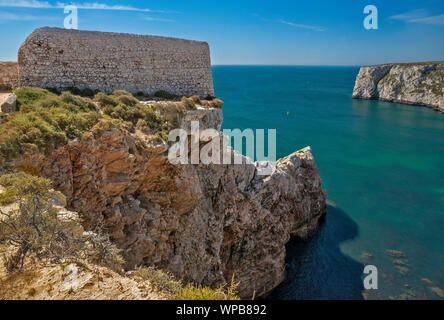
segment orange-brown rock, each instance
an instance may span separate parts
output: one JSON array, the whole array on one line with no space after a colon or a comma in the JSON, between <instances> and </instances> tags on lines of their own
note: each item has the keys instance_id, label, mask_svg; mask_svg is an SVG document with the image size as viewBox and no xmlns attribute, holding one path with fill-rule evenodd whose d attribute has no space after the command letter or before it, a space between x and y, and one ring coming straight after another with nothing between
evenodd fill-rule
<instances>
[{"instance_id":1,"label":"orange-brown rock","mask_svg":"<svg viewBox=\"0 0 444 320\"><path fill-rule=\"evenodd\" d=\"M99 222L103 223L113 239L123 251L128 269L141 264L152 265L172 272L186 282L192 281L205 285L216 286L230 280L234 272L236 281L240 281L240 295L245 298L266 293L278 285L285 277L285 245L292 235L303 237L317 228L319 218L326 213L325 195L310 147L305 148L276 162L276 171L268 176L258 176L255 163L232 165L173 165L169 163L165 149L152 146L140 147L141 133L133 134L115 128L104 132L100 137L72 141L57 150L48 157L37 156L18 160L16 165L37 168L43 175L52 179L55 188L67 196L69 210L79 212L83 218L85 228L91 227ZM219 130L221 117L215 117L218 122L212 126Z\"/></svg>"}]
</instances>

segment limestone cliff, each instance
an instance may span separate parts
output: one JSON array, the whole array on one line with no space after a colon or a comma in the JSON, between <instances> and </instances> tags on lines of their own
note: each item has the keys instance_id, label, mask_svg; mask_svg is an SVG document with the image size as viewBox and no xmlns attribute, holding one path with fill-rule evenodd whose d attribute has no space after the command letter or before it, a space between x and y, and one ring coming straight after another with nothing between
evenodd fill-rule
<instances>
[{"instance_id":1,"label":"limestone cliff","mask_svg":"<svg viewBox=\"0 0 444 320\"><path fill-rule=\"evenodd\" d=\"M246 159L245 164L231 165L171 165L167 157L167 146L163 144L153 145L142 131L131 132L116 128L106 129L99 137L71 140L48 155L37 154L16 159L15 167L20 170L36 170L53 181L55 188L67 195L68 209L81 213L86 230L101 220L113 239L123 250L128 270L140 264L153 266L170 271L187 282L194 282L210 286L216 286L230 281L232 274L239 283L240 296L246 298L262 295L277 286L285 277L285 245L292 235L304 237L316 229L320 218L326 213L326 195L309 146L277 161L275 171L269 176L257 176L257 165ZM220 129L222 118L222 110L217 108L199 109L183 113L179 122L181 126L187 128L189 120L199 119L203 127Z\"/></svg>"},{"instance_id":2,"label":"limestone cliff","mask_svg":"<svg viewBox=\"0 0 444 320\"><path fill-rule=\"evenodd\" d=\"M444 113L444 62L419 63L395 64L390 64L362 67L360 70L356 80L353 92L353 98L369 99L377 99L402 103L428 106L438 110Z\"/></svg>"}]
</instances>

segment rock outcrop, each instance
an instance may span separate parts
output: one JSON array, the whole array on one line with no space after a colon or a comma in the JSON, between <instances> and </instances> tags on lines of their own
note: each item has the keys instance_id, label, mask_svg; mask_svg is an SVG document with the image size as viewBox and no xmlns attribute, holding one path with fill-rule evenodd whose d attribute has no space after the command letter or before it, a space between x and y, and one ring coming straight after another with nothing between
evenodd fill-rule
<instances>
[{"instance_id":1,"label":"rock outcrop","mask_svg":"<svg viewBox=\"0 0 444 320\"><path fill-rule=\"evenodd\" d=\"M5 113L16 111L16 95L13 93L0 93L0 112Z\"/></svg>"},{"instance_id":2,"label":"rock outcrop","mask_svg":"<svg viewBox=\"0 0 444 320\"><path fill-rule=\"evenodd\" d=\"M15 163L16 168L29 170L33 168L54 182L54 187L68 197L68 209L81 213L86 230L101 221L114 241L122 248L128 268L143 264L153 266L170 271L187 282L194 282L209 286L217 286L230 281L233 273L236 281L240 281L240 297L249 298L267 293L281 282L285 275L285 246L291 235L305 237L317 228L319 219L326 213L326 195L309 146L275 162L276 169L270 176L257 175L257 165L244 156L244 164L172 165L168 160L168 152L165 145L140 146L142 141L148 143L149 139L140 131L130 132L111 127L100 136L74 140L59 148L49 156L38 155L18 158ZM189 120L200 119L201 125L219 130L222 122L222 109L199 109L186 112L179 122L186 129ZM232 157L236 152L230 149Z\"/></svg>"},{"instance_id":3,"label":"rock outcrop","mask_svg":"<svg viewBox=\"0 0 444 320\"><path fill-rule=\"evenodd\" d=\"M444 113L444 62L431 62L426 63L390 64L362 67L359 72L355 84L352 97L364 99L376 99L401 103L429 106Z\"/></svg>"},{"instance_id":4,"label":"rock outcrop","mask_svg":"<svg viewBox=\"0 0 444 320\"><path fill-rule=\"evenodd\" d=\"M165 293L155 288L150 281L133 276L133 272L128 272L124 274L117 273L107 268L93 264L82 263L82 265L74 264L68 266L45 264L36 260L31 260L27 263L23 272L6 273L0 268L0 298L7 300L161 300L170 298Z\"/></svg>"}]
</instances>

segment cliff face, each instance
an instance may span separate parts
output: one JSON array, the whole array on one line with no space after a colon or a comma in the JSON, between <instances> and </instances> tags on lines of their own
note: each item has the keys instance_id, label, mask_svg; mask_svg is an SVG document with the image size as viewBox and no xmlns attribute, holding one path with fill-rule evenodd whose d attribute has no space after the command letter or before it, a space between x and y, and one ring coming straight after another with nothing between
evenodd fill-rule
<instances>
[{"instance_id":1,"label":"cliff face","mask_svg":"<svg viewBox=\"0 0 444 320\"><path fill-rule=\"evenodd\" d=\"M72 140L48 156L37 155L18 158L14 165L20 170L36 170L53 181L56 189L62 191L68 197L68 209L81 213L86 228L102 221L114 241L123 249L128 269L140 264L152 265L172 272L186 282L191 281L214 287L230 280L234 272L235 281L240 281L240 296L246 298L263 294L277 286L285 277L285 245L292 235L304 237L317 228L319 219L326 213L326 195L309 146L277 161L275 172L268 176L258 176L256 164L246 160L246 164L230 165L173 165L168 162L166 146L161 144L141 148L139 141L149 140L140 130L132 133L112 127L97 138ZM219 130L222 120L222 110L213 108L188 111L178 123L187 128L189 120L199 119L204 126Z\"/></svg>"},{"instance_id":2,"label":"cliff face","mask_svg":"<svg viewBox=\"0 0 444 320\"><path fill-rule=\"evenodd\" d=\"M432 62L428 63L392 64L363 67L361 68L356 80L353 92L353 98L369 99L376 99L395 102L428 106L438 110L444 113L444 62Z\"/></svg>"}]
</instances>

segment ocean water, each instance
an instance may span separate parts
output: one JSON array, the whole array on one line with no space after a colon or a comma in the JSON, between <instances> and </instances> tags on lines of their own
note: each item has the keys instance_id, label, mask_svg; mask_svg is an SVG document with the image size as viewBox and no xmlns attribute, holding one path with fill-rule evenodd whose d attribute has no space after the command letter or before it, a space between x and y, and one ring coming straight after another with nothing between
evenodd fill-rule
<instances>
[{"instance_id":1,"label":"ocean water","mask_svg":"<svg viewBox=\"0 0 444 320\"><path fill-rule=\"evenodd\" d=\"M350 99L359 67L213 66L213 73L216 95L225 101L223 128L277 129L277 158L282 157L308 145L312 148L328 199L328 213L318 232L306 241L294 239L287 246L287 279L268 296L273 299L444 299L444 115L425 107L384 102ZM375 265L378 270L378 290L363 290L364 265ZM390 255L386 250L397 250L399 257Z\"/></svg>"}]
</instances>

